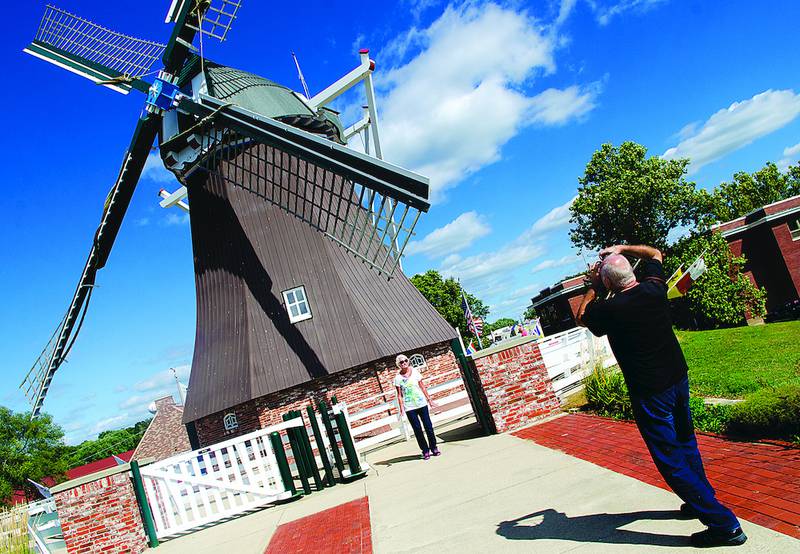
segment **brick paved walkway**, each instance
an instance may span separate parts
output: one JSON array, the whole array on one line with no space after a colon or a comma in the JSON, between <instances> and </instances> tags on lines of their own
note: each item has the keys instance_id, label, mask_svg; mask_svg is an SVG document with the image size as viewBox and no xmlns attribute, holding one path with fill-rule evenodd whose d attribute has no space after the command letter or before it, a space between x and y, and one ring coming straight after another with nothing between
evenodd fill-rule
<instances>
[{"instance_id":1,"label":"brick paved walkway","mask_svg":"<svg viewBox=\"0 0 800 554\"><path fill-rule=\"evenodd\" d=\"M372 554L372 543L368 497L358 499L279 526L266 549L264 554L306 553L321 554Z\"/></svg>"},{"instance_id":2,"label":"brick paved walkway","mask_svg":"<svg viewBox=\"0 0 800 554\"><path fill-rule=\"evenodd\" d=\"M700 434L698 440L708 478L716 489L719 500L730 507L741 518L796 538L800 538L800 449L776 444L741 442ZM581 414L572 414L515 432L515 436L532 441L659 487L669 490L654 465L635 424Z\"/></svg>"}]
</instances>

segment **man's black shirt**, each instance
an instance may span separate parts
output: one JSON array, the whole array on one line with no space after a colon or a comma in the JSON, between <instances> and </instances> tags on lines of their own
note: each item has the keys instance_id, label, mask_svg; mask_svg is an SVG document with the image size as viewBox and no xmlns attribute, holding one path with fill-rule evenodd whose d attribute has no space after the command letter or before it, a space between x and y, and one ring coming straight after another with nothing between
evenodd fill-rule
<instances>
[{"instance_id":1,"label":"man's black shirt","mask_svg":"<svg viewBox=\"0 0 800 554\"><path fill-rule=\"evenodd\" d=\"M642 269L643 275L638 285L616 294L610 300L596 300L589 304L582 319L591 332L597 336L608 335L610 345L621 368L631 395L638 397L645 397L662 391L675 384L688 374L687 364L672 327L663 268L658 260L648 260Z\"/></svg>"}]
</instances>

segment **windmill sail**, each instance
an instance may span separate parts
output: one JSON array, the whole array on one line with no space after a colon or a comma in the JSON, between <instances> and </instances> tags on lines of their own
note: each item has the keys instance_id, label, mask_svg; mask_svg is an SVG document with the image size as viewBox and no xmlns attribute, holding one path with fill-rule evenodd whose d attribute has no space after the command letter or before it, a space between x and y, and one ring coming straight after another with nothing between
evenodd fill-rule
<instances>
[{"instance_id":1,"label":"windmill sail","mask_svg":"<svg viewBox=\"0 0 800 554\"><path fill-rule=\"evenodd\" d=\"M88 305L97 271L105 266L145 163L150 148L155 140L161 119L158 115L147 114L138 122L117 179L106 200L101 221L96 233L86 264L67 312L50 342L35 363L20 386L31 402L33 416L38 415L54 374L64 360L80 329L80 323Z\"/></svg>"},{"instance_id":2,"label":"windmill sail","mask_svg":"<svg viewBox=\"0 0 800 554\"><path fill-rule=\"evenodd\" d=\"M126 94L134 87L146 93L150 85L139 78L150 72L152 66L164 52L165 45L116 32L53 6L47 5L33 42L25 48L25 52L119 92Z\"/></svg>"},{"instance_id":3,"label":"windmill sail","mask_svg":"<svg viewBox=\"0 0 800 554\"><path fill-rule=\"evenodd\" d=\"M234 185L245 188L297 217L356 255L379 272L391 276L396 268L421 212L429 208L427 179L423 177L272 119L263 117L238 106L225 104L216 98L201 96L200 104L184 98L181 108L207 118L208 124L194 133L184 133L162 144L162 153L181 149L181 142L192 141L205 153L192 162L179 168L184 180L197 170L212 172ZM220 172L221 161L227 169Z\"/></svg>"}]
</instances>

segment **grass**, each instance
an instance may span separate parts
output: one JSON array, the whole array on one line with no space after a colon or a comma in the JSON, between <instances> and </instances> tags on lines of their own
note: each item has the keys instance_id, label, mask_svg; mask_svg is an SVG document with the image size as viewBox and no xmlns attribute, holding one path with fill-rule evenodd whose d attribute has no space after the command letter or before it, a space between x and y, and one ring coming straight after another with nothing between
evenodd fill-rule
<instances>
[{"instance_id":1,"label":"grass","mask_svg":"<svg viewBox=\"0 0 800 554\"><path fill-rule=\"evenodd\" d=\"M800 385L800 320L749 327L742 327L705 331L676 331L690 370L689 375L691 390L694 395L706 397L740 398L763 389L787 385Z\"/></svg>"},{"instance_id":2,"label":"grass","mask_svg":"<svg viewBox=\"0 0 800 554\"><path fill-rule=\"evenodd\" d=\"M25 505L9 508L0 508L0 552L14 554L26 554L34 552L30 547L30 541L28 533L27 524L28 513Z\"/></svg>"}]
</instances>

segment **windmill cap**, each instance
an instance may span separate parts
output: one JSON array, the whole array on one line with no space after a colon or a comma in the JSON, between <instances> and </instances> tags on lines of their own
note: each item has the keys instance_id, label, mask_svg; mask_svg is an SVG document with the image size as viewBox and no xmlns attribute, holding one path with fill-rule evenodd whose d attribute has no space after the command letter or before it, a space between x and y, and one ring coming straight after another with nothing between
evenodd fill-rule
<instances>
[{"instance_id":1,"label":"windmill cap","mask_svg":"<svg viewBox=\"0 0 800 554\"><path fill-rule=\"evenodd\" d=\"M367 54L369 53L369 49L365 48L363 48L359 50L359 54Z\"/></svg>"}]
</instances>

